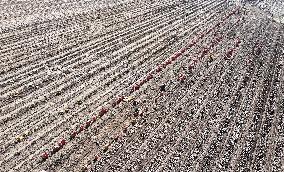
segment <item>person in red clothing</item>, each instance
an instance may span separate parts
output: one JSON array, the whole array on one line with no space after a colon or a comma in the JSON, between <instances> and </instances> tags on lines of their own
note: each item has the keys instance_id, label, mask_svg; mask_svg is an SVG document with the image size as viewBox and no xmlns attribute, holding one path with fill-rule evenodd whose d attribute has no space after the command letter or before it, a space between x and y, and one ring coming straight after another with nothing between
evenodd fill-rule
<instances>
[{"instance_id":1,"label":"person in red clothing","mask_svg":"<svg viewBox=\"0 0 284 172\"><path fill-rule=\"evenodd\" d=\"M65 145L67 144L65 143L67 143L65 139L61 139L58 144L61 148Z\"/></svg>"},{"instance_id":2,"label":"person in red clothing","mask_svg":"<svg viewBox=\"0 0 284 172\"><path fill-rule=\"evenodd\" d=\"M41 156L43 160L44 160L48 159L49 155L48 152L44 152Z\"/></svg>"},{"instance_id":3,"label":"person in red clothing","mask_svg":"<svg viewBox=\"0 0 284 172\"><path fill-rule=\"evenodd\" d=\"M101 117L109 111L107 109L103 107L99 113L100 118Z\"/></svg>"}]
</instances>

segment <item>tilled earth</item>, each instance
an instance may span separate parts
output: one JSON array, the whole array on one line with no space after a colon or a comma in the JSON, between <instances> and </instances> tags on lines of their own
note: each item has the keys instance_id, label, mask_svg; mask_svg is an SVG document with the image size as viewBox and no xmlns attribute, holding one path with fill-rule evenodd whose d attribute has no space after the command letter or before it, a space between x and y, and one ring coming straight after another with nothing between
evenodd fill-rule
<instances>
[{"instance_id":1,"label":"tilled earth","mask_svg":"<svg viewBox=\"0 0 284 172\"><path fill-rule=\"evenodd\" d=\"M0 4L2 12L0 36L0 171L136 171L284 171L284 26L268 17L266 12L253 5L231 6L224 0L203 0L199 1L181 0L162 1L144 0L105 0L97 2L89 1L51 1L42 3L33 1L5 1Z\"/></svg>"}]
</instances>

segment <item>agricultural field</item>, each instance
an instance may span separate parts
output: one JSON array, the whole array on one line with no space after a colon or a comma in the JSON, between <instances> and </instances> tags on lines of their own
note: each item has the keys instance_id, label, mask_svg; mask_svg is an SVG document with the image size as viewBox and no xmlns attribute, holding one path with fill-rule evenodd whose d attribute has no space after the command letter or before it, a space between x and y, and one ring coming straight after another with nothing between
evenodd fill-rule
<instances>
[{"instance_id":1,"label":"agricultural field","mask_svg":"<svg viewBox=\"0 0 284 172\"><path fill-rule=\"evenodd\" d=\"M145 171L149 172L170 171L284 171L284 24L274 18L283 15L284 4L274 0L260 1L251 1L243 4L225 0L103 0L96 1L86 0L47 0L41 1L19 0L15 1L1 0L0 6L0 172L31 172L50 172Z\"/></svg>"}]
</instances>

